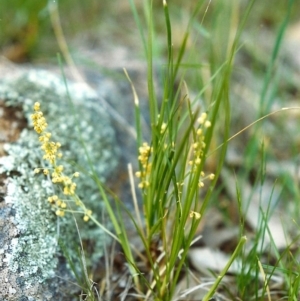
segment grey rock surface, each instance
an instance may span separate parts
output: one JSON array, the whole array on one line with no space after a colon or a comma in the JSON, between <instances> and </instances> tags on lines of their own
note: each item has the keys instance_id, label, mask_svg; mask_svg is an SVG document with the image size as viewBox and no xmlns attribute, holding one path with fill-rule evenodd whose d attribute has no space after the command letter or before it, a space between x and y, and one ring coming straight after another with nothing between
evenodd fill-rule
<instances>
[{"instance_id":1,"label":"grey rock surface","mask_svg":"<svg viewBox=\"0 0 300 301\"><path fill-rule=\"evenodd\" d=\"M74 279L68 268L59 245L59 241L63 241L70 251L70 258L75 261L75 266L79 265L77 252L80 242L74 222L73 217L58 219L47 202L47 196L53 193L53 185L44 175L34 175L34 168L43 166L42 157L37 135L30 127L30 117L34 102L39 101L43 112L46 117L54 141L59 141L62 145L62 151L66 160L64 164L66 174L71 174L79 170L82 175L77 182L77 193L100 219L103 205L96 187L90 176L89 163L85 155L86 150L100 180L106 182L118 164L119 152L116 141L115 133L109 115L99 101L99 95L91 89L68 82L68 89L74 105L74 112L66 90L66 86L61 78L45 71L39 70L32 70L23 74L21 73L9 80L0 80L0 99L8 106L21 108L29 126L23 129L18 140L5 146L6 156L0 158L1 183L3 190L0 208L0 300L70 300L73 293L78 292L78 288L71 283ZM94 227L91 223L86 224L82 222L82 216L75 216L78 224L82 241L92 241L94 246L87 259L90 266L101 257L105 238L104 234L101 229ZM78 270L79 275L83 271Z\"/></svg>"}]
</instances>

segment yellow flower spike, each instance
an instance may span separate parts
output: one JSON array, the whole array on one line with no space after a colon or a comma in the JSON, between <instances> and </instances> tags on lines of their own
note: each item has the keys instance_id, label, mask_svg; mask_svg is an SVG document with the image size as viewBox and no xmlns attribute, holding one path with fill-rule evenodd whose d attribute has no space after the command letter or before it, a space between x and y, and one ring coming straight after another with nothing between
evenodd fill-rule
<instances>
[{"instance_id":1,"label":"yellow flower spike","mask_svg":"<svg viewBox=\"0 0 300 301\"><path fill-rule=\"evenodd\" d=\"M149 162L149 158L153 150L154 149L147 144L149 143L144 142L139 148L139 154L138 159L141 165L141 170L135 173L135 175L139 178L141 178L141 181L139 185L138 184L139 188L144 188L150 185L148 181L146 180L148 175L151 173L151 162Z\"/></svg>"},{"instance_id":2,"label":"yellow flower spike","mask_svg":"<svg viewBox=\"0 0 300 301\"><path fill-rule=\"evenodd\" d=\"M43 113L37 110L35 110L36 112L30 116L33 122L34 130L39 134L40 134L46 129L47 125L45 117L44 118ZM35 106L35 109L39 109L39 106Z\"/></svg>"},{"instance_id":3,"label":"yellow flower spike","mask_svg":"<svg viewBox=\"0 0 300 301\"><path fill-rule=\"evenodd\" d=\"M86 215L85 214L83 218L84 222L87 222L89 220L89 216Z\"/></svg>"},{"instance_id":4,"label":"yellow flower spike","mask_svg":"<svg viewBox=\"0 0 300 301\"><path fill-rule=\"evenodd\" d=\"M215 176L215 174L211 173L209 176L210 181L211 180L214 180Z\"/></svg>"},{"instance_id":5,"label":"yellow flower spike","mask_svg":"<svg viewBox=\"0 0 300 301\"><path fill-rule=\"evenodd\" d=\"M45 131L48 125L47 124L46 119L43 114L40 110L40 105L37 101L34 105L34 114L31 115L34 130L38 133L41 150L43 151L43 159L49 162L50 168L36 168L33 172L38 173L42 170L45 175L49 174L52 169L51 178L52 182L57 184L61 184L63 191L65 195L74 195L76 188L76 183L72 182L72 177L79 177L79 173L75 172L71 177L65 176L63 173L64 168L63 165L57 165L56 160L62 157L62 153L58 151L61 146L62 145L58 142L51 141L51 133ZM65 215L64 209L67 208L67 204L64 200L59 199L57 195L53 195L48 198L48 202L56 207L55 214L61 217ZM83 206L79 199L74 202L80 206ZM88 211L84 214L89 218L91 214L91 211Z\"/></svg>"}]
</instances>

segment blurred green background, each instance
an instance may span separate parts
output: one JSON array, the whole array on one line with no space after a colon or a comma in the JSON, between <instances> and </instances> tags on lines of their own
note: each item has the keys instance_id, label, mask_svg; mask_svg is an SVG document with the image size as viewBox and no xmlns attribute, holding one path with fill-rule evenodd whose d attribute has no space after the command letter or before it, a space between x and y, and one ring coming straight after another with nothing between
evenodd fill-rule
<instances>
[{"instance_id":1,"label":"blurred green background","mask_svg":"<svg viewBox=\"0 0 300 301\"><path fill-rule=\"evenodd\" d=\"M56 1L58 5L62 26L67 42L71 41L76 37L84 36L83 43L88 47L100 47L106 43L113 44L122 44L139 48L139 41L135 39L138 34L128 0L116 0L112 1L104 0L54 0L50 1L44 0L0 0L0 44L1 54L14 62L39 61L46 61L54 57L59 50L57 44L50 19L48 5ZM246 28L251 32L266 28L275 30L286 14L288 1L276 0L256 1ZM172 16L172 22L174 34L174 43L184 29L191 12L197 1L173 0L168 2ZM203 23L203 29L209 26L211 31L216 20L215 15L217 11L223 16L222 21L226 22L228 18L225 7L230 3L240 3L242 8L250 1L238 0L223 1L217 0L211 2L206 16ZM158 33L158 42L160 32L164 33L164 18L161 0L154 0L155 18L155 26ZM295 21L299 17L300 1L295 1L291 15L291 20ZM137 8L141 15L145 14L145 0L135 0ZM202 10L199 14L199 18L203 17L209 1L203 1ZM164 41L158 46L158 51L164 50Z\"/></svg>"}]
</instances>

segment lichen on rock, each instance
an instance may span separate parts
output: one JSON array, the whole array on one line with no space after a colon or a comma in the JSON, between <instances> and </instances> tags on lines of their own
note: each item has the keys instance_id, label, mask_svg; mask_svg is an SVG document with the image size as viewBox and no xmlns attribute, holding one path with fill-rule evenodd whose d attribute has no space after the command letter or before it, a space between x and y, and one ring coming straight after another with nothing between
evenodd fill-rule
<instances>
[{"instance_id":1,"label":"lichen on rock","mask_svg":"<svg viewBox=\"0 0 300 301\"><path fill-rule=\"evenodd\" d=\"M34 70L16 79L0 82L0 97L7 106L21 107L24 115L28 121L29 127L23 130L18 140L5 146L7 156L0 158L0 174L5 174L7 178L7 194L4 201L10 213L3 216L4 209L0 207L1 219L7 219L15 228L14 234L5 238L0 237L0 260L2 259L0 267L0 275L8 267L12 278L19 279L20 286L15 280L13 285L8 285L6 295L0 295L2 297L21 295L31 287L53 277L57 271L60 250L58 244L58 239L62 240L70 252L74 251L71 257L76 258L76 252L79 245L79 239L72 215L62 218L56 217L47 201L48 194L53 194L54 187L49 179L42 174L34 175L34 168L43 166L42 155L37 135L30 127L30 117L33 105L36 101L40 102L54 140L61 143L65 161L65 171L71 173L79 169L83 175L77 182L77 193L85 202L87 207L91 208L101 219L102 203L97 188L90 176L89 162L86 155L86 151L100 180L104 182L116 166L118 162L118 150L116 146L114 130L110 124L110 120L108 115L99 103L95 92L72 83L68 83L68 88L75 110L72 110L72 105L68 98L64 81L49 72ZM78 221L81 239L93 241L96 252L92 253L89 258L91 263L101 256L105 236L101 229L95 227L91 224L81 224L82 217L78 216ZM50 300L54 295L48 292Z\"/></svg>"}]
</instances>

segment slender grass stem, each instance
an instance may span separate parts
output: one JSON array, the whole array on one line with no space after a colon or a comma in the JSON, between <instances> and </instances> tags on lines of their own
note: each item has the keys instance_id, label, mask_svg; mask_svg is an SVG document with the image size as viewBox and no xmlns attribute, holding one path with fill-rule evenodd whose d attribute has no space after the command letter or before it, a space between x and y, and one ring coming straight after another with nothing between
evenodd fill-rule
<instances>
[{"instance_id":1,"label":"slender grass stem","mask_svg":"<svg viewBox=\"0 0 300 301\"><path fill-rule=\"evenodd\" d=\"M220 283L228 271L233 262L237 257L247 240L246 236L242 236L244 237L241 237L237 246L226 265L219 275L215 281L214 285L211 287L207 294L203 297L202 301L209 301L211 297L212 297Z\"/></svg>"}]
</instances>

